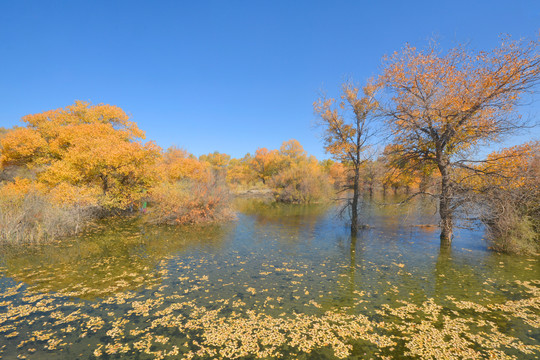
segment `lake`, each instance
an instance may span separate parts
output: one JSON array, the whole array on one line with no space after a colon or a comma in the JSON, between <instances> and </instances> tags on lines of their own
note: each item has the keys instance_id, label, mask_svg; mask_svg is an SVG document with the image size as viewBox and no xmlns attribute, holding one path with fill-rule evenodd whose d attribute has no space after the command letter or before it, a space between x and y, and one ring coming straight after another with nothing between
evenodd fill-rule
<instances>
[{"instance_id":1,"label":"lake","mask_svg":"<svg viewBox=\"0 0 540 360\"><path fill-rule=\"evenodd\" d=\"M139 219L110 219L91 226L82 235L52 244L28 247L3 246L0 262L0 355L4 358L51 359L272 358L301 359L486 358L531 359L540 357L540 270L537 257L503 255L489 251L478 229L458 229L451 249L440 249L435 205L420 200L401 207L381 206L366 200L362 208L362 221L370 225L352 240L346 222L338 218L336 207L320 205L283 205L252 199L236 199L237 220L223 225L178 227L144 225Z\"/></svg>"}]
</instances>

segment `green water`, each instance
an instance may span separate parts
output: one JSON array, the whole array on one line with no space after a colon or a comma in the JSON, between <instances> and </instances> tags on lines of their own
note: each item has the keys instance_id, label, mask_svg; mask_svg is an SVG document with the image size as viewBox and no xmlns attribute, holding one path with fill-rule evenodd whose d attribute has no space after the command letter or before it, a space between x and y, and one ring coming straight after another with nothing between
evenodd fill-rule
<instances>
[{"instance_id":1,"label":"green water","mask_svg":"<svg viewBox=\"0 0 540 360\"><path fill-rule=\"evenodd\" d=\"M270 204L255 200L237 200L238 220L221 226L180 228L147 226L137 220L110 220L97 224L79 237L44 246L19 248L3 247L0 263L0 355L4 358L52 359L257 358L323 359L344 358L358 359L369 358L485 358L534 359L540 357L540 273L537 258L501 255L488 251L479 230L458 229L451 249L440 250L437 229L431 226L437 219L432 205L418 202L402 207L380 207L366 201L362 211L362 220L370 226L352 240L333 206L299 206Z\"/></svg>"}]
</instances>

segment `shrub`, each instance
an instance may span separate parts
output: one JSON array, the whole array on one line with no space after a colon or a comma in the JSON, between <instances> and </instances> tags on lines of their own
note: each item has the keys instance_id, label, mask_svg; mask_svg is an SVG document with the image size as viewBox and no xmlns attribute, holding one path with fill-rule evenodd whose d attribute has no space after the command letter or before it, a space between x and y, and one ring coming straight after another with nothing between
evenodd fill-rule
<instances>
[{"instance_id":1,"label":"shrub","mask_svg":"<svg viewBox=\"0 0 540 360\"><path fill-rule=\"evenodd\" d=\"M487 230L487 238L492 248L502 252L528 254L540 252L540 143L533 142L506 149L489 155L497 160L492 162L487 170L501 174L490 181L486 181L487 190L480 195L480 199L484 206L483 220Z\"/></svg>"},{"instance_id":2,"label":"shrub","mask_svg":"<svg viewBox=\"0 0 540 360\"><path fill-rule=\"evenodd\" d=\"M150 204L149 212L146 217L147 221L153 224L167 224L171 225L182 224L195 224L219 222L234 218L234 214L231 208L231 201L229 192L223 180L212 177L209 181L198 181L190 179L186 179L172 183L166 182L162 183L150 190L149 196Z\"/></svg>"},{"instance_id":3,"label":"shrub","mask_svg":"<svg viewBox=\"0 0 540 360\"><path fill-rule=\"evenodd\" d=\"M521 254L534 254L540 251L540 202L540 195L539 191L530 191L533 189L522 188L518 189L492 192L485 198L486 210L487 210L483 217L483 221L486 226L487 234L487 239L492 249L501 252Z\"/></svg>"},{"instance_id":4,"label":"shrub","mask_svg":"<svg viewBox=\"0 0 540 360\"><path fill-rule=\"evenodd\" d=\"M73 204L67 206L58 205L51 201L50 197L36 190L31 190L23 194L6 194L0 189L0 241L11 243L35 243L53 240L59 237L75 234L80 231L93 216L95 211L95 207Z\"/></svg>"}]
</instances>

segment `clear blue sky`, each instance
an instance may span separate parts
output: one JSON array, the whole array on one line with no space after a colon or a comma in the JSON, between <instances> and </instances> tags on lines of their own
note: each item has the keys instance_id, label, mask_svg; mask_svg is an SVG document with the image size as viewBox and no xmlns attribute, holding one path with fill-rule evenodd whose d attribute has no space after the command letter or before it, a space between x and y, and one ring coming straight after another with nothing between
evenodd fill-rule
<instances>
[{"instance_id":1,"label":"clear blue sky","mask_svg":"<svg viewBox=\"0 0 540 360\"><path fill-rule=\"evenodd\" d=\"M446 47L464 41L478 49L488 49L498 45L501 32L528 39L537 35L540 27L540 0L440 1L200 1L7 1L0 1L0 126L9 127L18 124L21 116L69 105L77 99L117 105L127 111L152 140L165 147L176 144L198 155L218 150L238 157L259 147L278 148L282 141L294 138L300 141L309 153L324 157L317 129L311 127L314 119L312 104L322 88L330 95L335 95L341 82L349 78L362 82L378 73L383 55L399 49L407 42L422 47L434 36Z\"/></svg>"}]
</instances>

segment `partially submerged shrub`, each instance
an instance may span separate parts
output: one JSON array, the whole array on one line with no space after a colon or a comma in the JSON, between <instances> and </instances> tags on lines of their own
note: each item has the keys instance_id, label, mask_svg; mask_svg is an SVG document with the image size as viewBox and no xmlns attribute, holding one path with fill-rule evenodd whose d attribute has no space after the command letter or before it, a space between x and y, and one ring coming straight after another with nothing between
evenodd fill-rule
<instances>
[{"instance_id":1,"label":"partially submerged shrub","mask_svg":"<svg viewBox=\"0 0 540 360\"><path fill-rule=\"evenodd\" d=\"M26 181L18 181L0 187L0 241L11 243L21 243L49 241L60 237L74 234L80 231L93 216L95 212L95 207L76 203L62 205L55 202L54 199Z\"/></svg>"},{"instance_id":2,"label":"partially submerged shrub","mask_svg":"<svg viewBox=\"0 0 540 360\"><path fill-rule=\"evenodd\" d=\"M529 143L497 152L489 155L498 160L489 165L488 171L496 171L502 175L486 183L487 190L480 196L484 210L482 215L487 231L487 237L491 247L496 250L503 252L528 254L540 252L540 143Z\"/></svg>"},{"instance_id":3,"label":"partially submerged shrub","mask_svg":"<svg viewBox=\"0 0 540 360\"><path fill-rule=\"evenodd\" d=\"M289 203L311 203L322 202L329 199L333 193L333 187L328 176L321 171L316 167L308 166L311 164L301 164L286 169L273 176L268 183L273 190L274 194L277 201Z\"/></svg>"},{"instance_id":4,"label":"partially submerged shrub","mask_svg":"<svg viewBox=\"0 0 540 360\"><path fill-rule=\"evenodd\" d=\"M172 183L165 182L160 184L151 190L149 194L150 208L147 217L147 221L154 224L168 224L172 225L181 224L194 224L218 222L232 219L235 216L231 209L231 201L228 189L223 181L212 177L209 181L197 181L190 179L186 179Z\"/></svg>"},{"instance_id":5,"label":"partially submerged shrub","mask_svg":"<svg viewBox=\"0 0 540 360\"><path fill-rule=\"evenodd\" d=\"M483 221L486 226L487 234L487 239L491 248L497 251L509 253L526 254L532 254L540 252L540 192L536 190L522 188L520 189L492 192L486 198L486 202L487 210L483 217Z\"/></svg>"}]
</instances>

